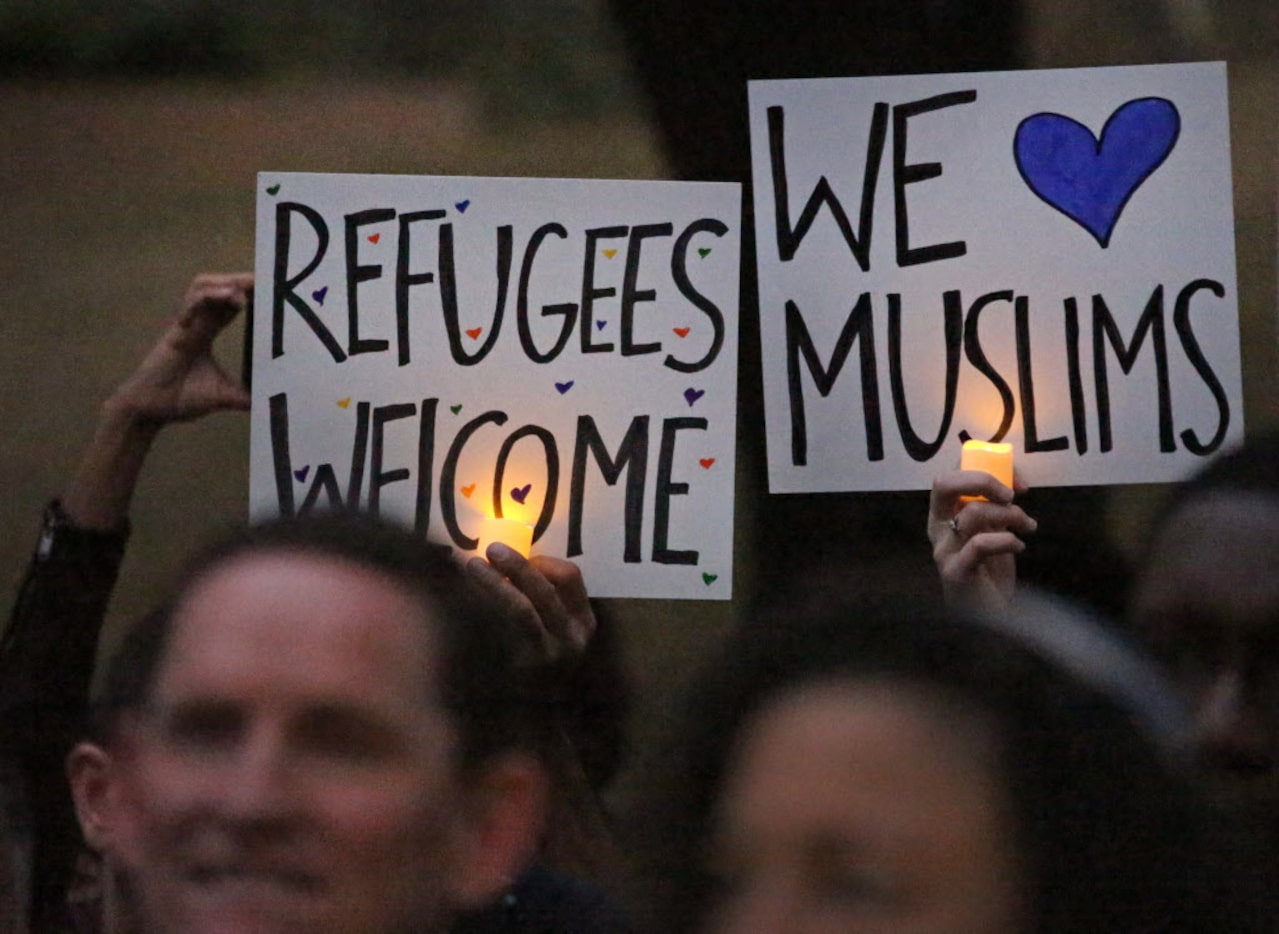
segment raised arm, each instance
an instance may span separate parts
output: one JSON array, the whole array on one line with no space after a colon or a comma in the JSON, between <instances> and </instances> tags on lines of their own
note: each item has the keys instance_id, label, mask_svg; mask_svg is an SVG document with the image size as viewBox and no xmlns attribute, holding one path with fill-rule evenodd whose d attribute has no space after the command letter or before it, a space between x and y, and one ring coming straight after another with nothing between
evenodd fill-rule
<instances>
[{"instance_id":1,"label":"raised arm","mask_svg":"<svg viewBox=\"0 0 1279 934\"><path fill-rule=\"evenodd\" d=\"M183 309L130 376L101 405L96 429L62 498L62 508L70 522L80 528L107 531L121 529L145 458L158 431L171 422L191 420L217 411L249 408L249 392L224 372L212 355L213 340L247 304L254 283L251 273L198 275L186 293Z\"/></svg>"}]
</instances>

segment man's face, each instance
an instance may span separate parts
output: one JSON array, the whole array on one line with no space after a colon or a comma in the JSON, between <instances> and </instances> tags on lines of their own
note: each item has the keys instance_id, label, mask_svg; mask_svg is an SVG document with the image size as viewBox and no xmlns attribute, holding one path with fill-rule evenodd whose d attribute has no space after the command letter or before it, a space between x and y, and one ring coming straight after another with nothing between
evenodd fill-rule
<instances>
[{"instance_id":1,"label":"man's face","mask_svg":"<svg viewBox=\"0 0 1279 934\"><path fill-rule=\"evenodd\" d=\"M331 558L286 553L244 556L215 568L192 587L176 610L172 633L147 705L127 742L123 773L133 817L122 849L133 870L149 931L374 931L428 928L442 917L459 848L460 796L453 771L454 732L435 694L436 674L427 611L393 582L371 571Z\"/></svg>"},{"instance_id":2,"label":"man's face","mask_svg":"<svg viewBox=\"0 0 1279 934\"><path fill-rule=\"evenodd\" d=\"M1279 502L1271 495L1221 491L1194 498L1179 508L1159 529L1134 599L1135 619L1192 704L1194 740L1203 771L1220 803L1238 806L1253 819L1267 815L1272 823L1279 804Z\"/></svg>"}]
</instances>

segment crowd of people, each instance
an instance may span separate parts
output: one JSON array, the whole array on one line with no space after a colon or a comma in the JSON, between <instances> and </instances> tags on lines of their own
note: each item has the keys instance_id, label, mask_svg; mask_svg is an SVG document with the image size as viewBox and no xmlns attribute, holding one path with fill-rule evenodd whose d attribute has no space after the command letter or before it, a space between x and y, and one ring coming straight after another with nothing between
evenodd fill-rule
<instances>
[{"instance_id":1,"label":"crowd of people","mask_svg":"<svg viewBox=\"0 0 1279 934\"><path fill-rule=\"evenodd\" d=\"M1272 929L1279 854L1279 436L1265 436L1215 460L1174 494L1154 527L1124 622L1104 623L1017 584L1016 560L1032 535L1052 535L1015 502L1021 494L984 473L956 470L936 478L927 523L937 576L880 575L869 585L829 567L745 618L698 674L626 815L609 815L599 793L621 767L627 698L614 634L572 562L542 555L528 560L498 544L466 562L394 524L360 513L312 514L238 528L193 557L171 592L129 630L90 700L100 630L129 535L128 507L151 444L166 424L248 406L248 393L214 361L213 341L251 298L250 275L197 276L173 325L102 407L97 428L63 496L51 504L0 648L0 774L3 778L5 917L9 930L131 932L178 931L882 931L887 932L1244 931Z\"/></svg>"}]
</instances>

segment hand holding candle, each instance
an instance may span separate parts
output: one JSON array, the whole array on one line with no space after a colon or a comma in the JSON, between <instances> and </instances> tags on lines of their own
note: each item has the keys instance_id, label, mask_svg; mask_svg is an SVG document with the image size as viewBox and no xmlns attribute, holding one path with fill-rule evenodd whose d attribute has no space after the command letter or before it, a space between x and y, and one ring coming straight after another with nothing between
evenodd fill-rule
<instances>
[{"instance_id":1,"label":"hand holding candle","mask_svg":"<svg viewBox=\"0 0 1279 934\"><path fill-rule=\"evenodd\" d=\"M482 520L478 537L477 554L484 557L489 545L496 542L503 544L527 558L531 550L533 527L512 519L487 517Z\"/></svg>"},{"instance_id":2,"label":"hand holding candle","mask_svg":"<svg viewBox=\"0 0 1279 934\"><path fill-rule=\"evenodd\" d=\"M935 477L930 498L928 537L933 546L933 556L948 602L985 610L998 610L1006 605L1016 586L1015 557L1027 547L1020 537L1034 532L1037 523L1012 501L1014 482L1011 445L972 441L964 443L960 468Z\"/></svg>"}]
</instances>

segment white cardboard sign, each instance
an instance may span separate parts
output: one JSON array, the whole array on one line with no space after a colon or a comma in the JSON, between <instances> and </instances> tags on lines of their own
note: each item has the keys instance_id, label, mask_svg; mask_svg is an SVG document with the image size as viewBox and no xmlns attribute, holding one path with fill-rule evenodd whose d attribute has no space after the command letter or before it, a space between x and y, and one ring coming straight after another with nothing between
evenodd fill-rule
<instances>
[{"instance_id":1,"label":"white cardboard sign","mask_svg":"<svg viewBox=\"0 0 1279 934\"><path fill-rule=\"evenodd\" d=\"M364 508L397 518L464 553L476 547L477 526L485 516L499 515L535 527L534 552L574 559L596 596L725 599L731 597L740 197L736 184L264 173L259 176L251 445L251 510L258 516L336 507Z\"/></svg>"},{"instance_id":2,"label":"white cardboard sign","mask_svg":"<svg viewBox=\"0 0 1279 934\"><path fill-rule=\"evenodd\" d=\"M956 464L962 437L1013 442L1017 468L1032 486L1168 481L1182 477L1223 446L1243 436L1225 66L1203 64L896 77L751 82L749 98L770 489L775 492L917 489Z\"/></svg>"}]
</instances>

